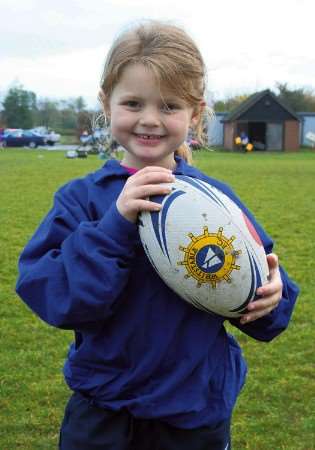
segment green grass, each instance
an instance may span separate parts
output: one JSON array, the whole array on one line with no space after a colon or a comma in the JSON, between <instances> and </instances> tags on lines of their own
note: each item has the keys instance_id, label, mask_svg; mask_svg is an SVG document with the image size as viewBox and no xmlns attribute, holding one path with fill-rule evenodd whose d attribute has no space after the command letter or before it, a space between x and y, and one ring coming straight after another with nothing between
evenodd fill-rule
<instances>
[{"instance_id":1,"label":"green grass","mask_svg":"<svg viewBox=\"0 0 315 450\"><path fill-rule=\"evenodd\" d=\"M315 393L314 370L315 366L314 347L315 288L314 269L315 196L314 191L315 169L315 154L311 152L292 154L239 154L211 152L197 152L194 163L206 173L229 183L253 212L276 242L276 251L289 273L300 284L302 291L289 329L270 344L258 343L229 326L242 345L249 367L247 382L237 404L233 420L233 450L314 450L315 434L314 401ZM1 349L0 370L0 450L43 450L56 448L60 423L69 392L63 380L61 368L73 333L50 328L32 314L14 293L18 255L51 205L56 188L68 180L96 169L103 163L94 155L85 159L67 160L62 152L53 152L7 149L0 151L0 326Z\"/></svg>"},{"instance_id":2,"label":"green grass","mask_svg":"<svg viewBox=\"0 0 315 450\"><path fill-rule=\"evenodd\" d=\"M74 135L69 135L61 134L60 143L60 144L65 145L79 145L80 141L78 137Z\"/></svg>"}]
</instances>

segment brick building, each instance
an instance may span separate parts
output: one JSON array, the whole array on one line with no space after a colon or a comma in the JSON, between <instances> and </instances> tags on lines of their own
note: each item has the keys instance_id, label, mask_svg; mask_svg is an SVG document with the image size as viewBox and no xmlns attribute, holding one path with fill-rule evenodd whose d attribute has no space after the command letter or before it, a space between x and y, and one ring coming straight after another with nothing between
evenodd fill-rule
<instances>
[{"instance_id":1,"label":"brick building","mask_svg":"<svg viewBox=\"0 0 315 450\"><path fill-rule=\"evenodd\" d=\"M299 149L300 131L300 119L291 109L277 99L277 97L269 90L265 90L254 94L222 119L224 130L224 147L232 150L236 149L235 138L243 132L248 136L249 140L254 146L254 150L261 150L296 151Z\"/></svg>"}]
</instances>

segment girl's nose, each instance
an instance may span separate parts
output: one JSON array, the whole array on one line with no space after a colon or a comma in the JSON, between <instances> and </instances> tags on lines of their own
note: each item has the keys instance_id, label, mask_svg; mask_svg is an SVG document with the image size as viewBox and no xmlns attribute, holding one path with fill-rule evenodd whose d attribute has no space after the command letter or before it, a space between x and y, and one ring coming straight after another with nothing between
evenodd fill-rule
<instances>
[{"instance_id":1,"label":"girl's nose","mask_svg":"<svg viewBox=\"0 0 315 450\"><path fill-rule=\"evenodd\" d=\"M139 120L140 124L149 127L159 126L160 122L159 111L153 108L145 108L142 112L141 116Z\"/></svg>"}]
</instances>

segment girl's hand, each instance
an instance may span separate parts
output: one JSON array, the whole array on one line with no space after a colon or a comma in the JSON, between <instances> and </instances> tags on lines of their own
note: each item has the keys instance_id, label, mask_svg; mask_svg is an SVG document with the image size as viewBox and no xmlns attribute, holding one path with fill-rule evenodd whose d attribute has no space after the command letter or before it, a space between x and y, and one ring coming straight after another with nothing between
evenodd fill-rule
<instances>
[{"instance_id":1,"label":"girl's hand","mask_svg":"<svg viewBox=\"0 0 315 450\"><path fill-rule=\"evenodd\" d=\"M125 217L128 220L134 223L137 221L137 217L140 211L159 211L162 206L147 199L149 196L168 194L171 192L171 188L160 183L167 183L174 182L175 178L171 170L165 168L152 166L147 166L129 177L125 185L116 202L117 208L121 215Z\"/></svg>"},{"instance_id":2,"label":"girl's hand","mask_svg":"<svg viewBox=\"0 0 315 450\"><path fill-rule=\"evenodd\" d=\"M267 254L267 260L269 268L269 282L265 285L257 289L257 294L262 297L261 299L254 301L249 304L247 308L248 312L241 318L240 322L243 324L251 322L264 316L270 313L273 309L277 307L282 297L282 290L283 286L281 278L279 269L278 258L276 254Z\"/></svg>"}]
</instances>

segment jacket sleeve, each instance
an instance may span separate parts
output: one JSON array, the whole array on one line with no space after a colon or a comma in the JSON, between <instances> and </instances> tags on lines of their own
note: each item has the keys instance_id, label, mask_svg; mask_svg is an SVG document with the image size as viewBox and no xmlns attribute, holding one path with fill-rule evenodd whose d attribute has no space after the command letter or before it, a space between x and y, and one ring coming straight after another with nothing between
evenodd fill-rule
<instances>
[{"instance_id":1,"label":"jacket sleeve","mask_svg":"<svg viewBox=\"0 0 315 450\"><path fill-rule=\"evenodd\" d=\"M53 206L21 254L19 261L19 275L16 288L17 293L34 312L50 325L67 329L74 329L105 318L113 313L118 297L126 285L129 275L131 261L134 256L135 243L137 239L137 226L120 215L114 202L99 221L92 221L82 199L87 193L85 187L76 188L70 183L56 193ZM79 184L84 182L76 180Z\"/></svg>"},{"instance_id":2,"label":"jacket sleeve","mask_svg":"<svg viewBox=\"0 0 315 450\"><path fill-rule=\"evenodd\" d=\"M288 276L282 267L280 267L281 277L283 285L282 297L277 307L267 315L261 318L247 324L240 324L240 319L230 319L231 324L235 326L248 335L260 341L270 341L286 329L289 323L293 310L299 291L297 286Z\"/></svg>"},{"instance_id":3,"label":"jacket sleeve","mask_svg":"<svg viewBox=\"0 0 315 450\"><path fill-rule=\"evenodd\" d=\"M289 277L285 271L280 265L280 272L283 285L282 297L277 307L266 316L244 325L240 323L240 319L229 319L230 323L246 334L258 340L265 341L269 341L278 335L287 328L290 320L299 291L298 287ZM273 248L273 241L267 234L262 227L256 220L252 213L247 208L229 187L223 183L208 178L207 181L215 185L233 200L247 216L254 226L264 246L266 254L272 253Z\"/></svg>"},{"instance_id":4,"label":"jacket sleeve","mask_svg":"<svg viewBox=\"0 0 315 450\"><path fill-rule=\"evenodd\" d=\"M246 334L257 340L264 341L270 341L286 329L289 323L299 291L297 286L289 277L282 266L279 266L281 278L283 284L282 297L277 307L267 315L261 318L247 324L241 324L239 319L231 319L230 322ZM260 237L265 249L266 254L272 253L274 243L261 226L256 220L252 213L245 207L239 199L235 195L235 200L240 208L242 209L253 224Z\"/></svg>"}]
</instances>

